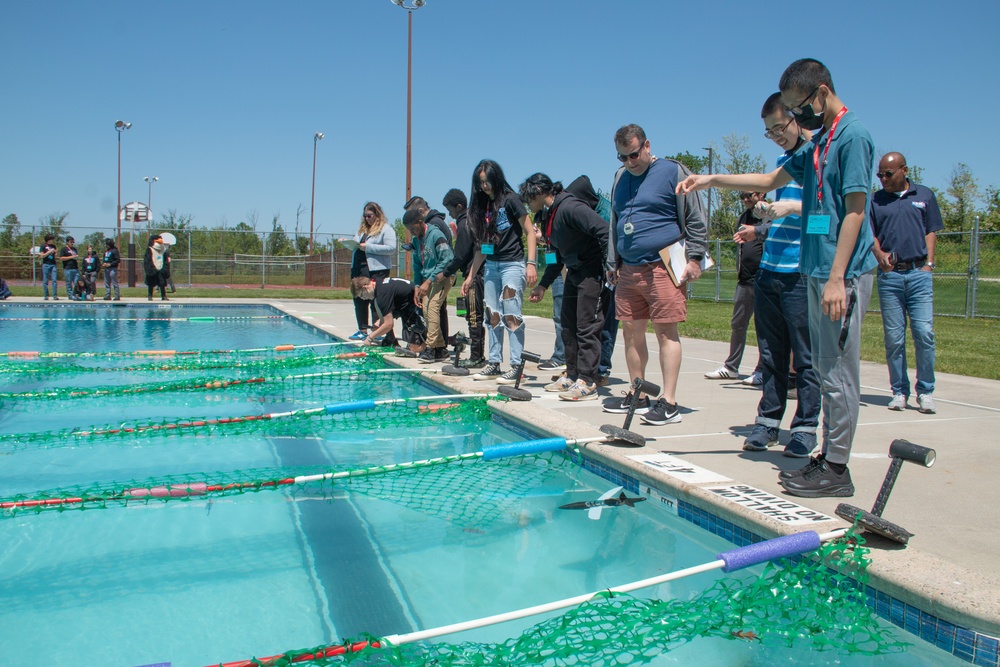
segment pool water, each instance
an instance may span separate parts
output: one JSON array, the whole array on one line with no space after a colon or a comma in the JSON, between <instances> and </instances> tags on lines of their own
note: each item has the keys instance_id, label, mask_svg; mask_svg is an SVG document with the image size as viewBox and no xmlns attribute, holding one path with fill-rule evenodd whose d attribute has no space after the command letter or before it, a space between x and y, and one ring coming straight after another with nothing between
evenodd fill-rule
<instances>
[{"instance_id":1,"label":"pool water","mask_svg":"<svg viewBox=\"0 0 1000 667\"><path fill-rule=\"evenodd\" d=\"M0 517L0 665L203 665L337 642L364 632L380 635L406 633L578 595L710 561L733 546L649 502L604 511L599 521L558 506L580 500L593 500L614 485L557 456L492 463L454 463L413 471L231 496L36 513L29 511ZM479 451L488 445L536 438L499 419L449 421L402 419L357 429L348 417L310 419L308 429L227 432L224 428L173 434L81 440L44 438L22 445L0 440L0 497L70 486L198 474L202 478L254 469L287 475L333 469L346 470ZM330 343L330 337L268 308L113 308L99 305L50 308L0 308L4 349L72 352L153 349L237 349ZM269 413L366 398L426 396L440 392L414 374L364 375L362 381L312 384L303 378L269 387L56 399L0 399L0 434L50 432L97 424ZM961 663L918 642L907 654L868 657L798 652L739 641L699 640L657 658L652 664L940 665ZM71 371L29 377L0 372L0 392L44 391L48 387L110 387L205 376L208 371ZM721 576L715 571L638 592L641 597L688 599ZM448 641L502 641L541 620L537 617L443 638ZM149 361L108 357L36 361L113 368ZM290 375L329 372L351 362L326 361L288 369ZM235 367L210 371L226 379L259 375ZM263 361L306 355L307 347L287 355L261 354ZM725 576L750 579L755 571ZM213 321L190 321L191 317L218 317Z\"/></svg>"}]
</instances>

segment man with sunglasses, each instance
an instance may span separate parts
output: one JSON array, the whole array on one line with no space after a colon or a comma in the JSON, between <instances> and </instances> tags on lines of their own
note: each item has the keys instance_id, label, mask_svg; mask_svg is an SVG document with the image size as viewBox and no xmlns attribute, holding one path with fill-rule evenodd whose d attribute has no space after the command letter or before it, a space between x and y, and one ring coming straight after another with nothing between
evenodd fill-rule
<instances>
[{"instance_id":1,"label":"man with sunglasses","mask_svg":"<svg viewBox=\"0 0 1000 667\"><path fill-rule=\"evenodd\" d=\"M823 408L823 452L798 471L779 473L779 480L788 494L804 497L850 497L855 489L847 467L859 415L860 399L860 326L870 299L877 262L872 254L873 236L868 219L868 200L874 163L874 144L869 133L836 94L829 70L816 59L799 59L786 68L779 82L780 97L802 129L820 130L807 150L795 154L781 166L770 174L714 175L693 175L678 185L678 193L716 187L744 190L772 191L795 180L803 186L800 271L807 279L810 341L813 365L820 379Z\"/></svg>"},{"instance_id":2,"label":"man with sunglasses","mask_svg":"<svg viewBox=\"0 0 1000 667\"><path fill-rule=\"evenodd\" d=\"M929 188L909 181L905 157L897 152L889 152L880 161L877 175L883 187L872 196L870 213L875 239L873 253L879 265L877 284L882 315L886 356L892 394L888 409L898 411L905 410L910 392L905 349L906 321L910 321L917 368L916 378L917 406L920 413L931 414L937 412L933 395L935 383L934 369L935 347L933 327L933 273L936 232L944 227L936 196Z\"/></svg>"},{"instance_id":3,"label":"man with sunglasses","mask_svg":"<svg viewBox=\"0 0 1000 667\"><path fill-rule=\"evenodd\" d=\"M651 406L649 397L639 397L636 412L646 424L663 425L682 421L675 397L682 356L677 323L686 321L686 283L700 278L702 262L707 251L707 221L700 196L679 194L675 186L690 173L682 164L672 160L654 158L643 128L632 124L619 128L614 137L618 160L624 164L616 173L611 193L611 216L607 266L608 282L615 285L615 307L622 326L626 360L631 384L637 378L645 378L648 355L645 330L651 320L658 347L663 393ZM661 251L682 240L687 263L680 275L672 277L662 259ZM628 412L631 396L626 394L625 398L612 398L604 401L603 410L614 413Z\"/></svg>"}]
</instances>

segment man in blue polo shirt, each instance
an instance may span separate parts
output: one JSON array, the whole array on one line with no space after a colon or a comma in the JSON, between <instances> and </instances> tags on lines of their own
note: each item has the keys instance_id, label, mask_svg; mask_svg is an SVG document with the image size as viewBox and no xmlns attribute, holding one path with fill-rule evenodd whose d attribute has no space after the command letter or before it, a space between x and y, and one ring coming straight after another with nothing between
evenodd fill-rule
<instances>
[{"instance_id":1,"label":"man in blue polo shirt","mask_svg":"<svg viewBox=\"0 0 1000 667\"><path fill-rule=\"evenodd\" d=\"M803 186L800 271L807 279L810 339L813 367L820 378L823 409L823 452L797 471L779 473L779 480L788 494L804 497L850 497L855 491L847 466L858 419L860 403L860 326L871 295L877 261L872 254L873 234L867 218L874 146L871 136L836 94L829 70L816 59L799 59L786 68L778 84L782 102L803 130L819 130L809 149L795 154L770 174L692 175L676 186L679 192L689 192L716 186L742 190L772 191L794 180Z\"/></svg>"},{"instance_id":2,"label":"man in blue polo shirt","mask_svg":"<svg viewBox=\"0 0 1000 667\"><path fill-rule=\"evenodd\" d=\"M935 380L934 371L935 345L933 329L933 294L932 277L936 232L944 227L935 194L928 188L908 181L908 169L904 155L891 151L881 159L877 175L884 187L872 196L870 214L875 240L873 251L880 268L877 283L883 322L885 348L891 388L893 396L887 408L899 411L905 409L910 390L905 351L906 320L908 316L913 339L917 370L916 386L918 411L932 415L937 410L932 396Z\"/></svg>"}]
</instances>

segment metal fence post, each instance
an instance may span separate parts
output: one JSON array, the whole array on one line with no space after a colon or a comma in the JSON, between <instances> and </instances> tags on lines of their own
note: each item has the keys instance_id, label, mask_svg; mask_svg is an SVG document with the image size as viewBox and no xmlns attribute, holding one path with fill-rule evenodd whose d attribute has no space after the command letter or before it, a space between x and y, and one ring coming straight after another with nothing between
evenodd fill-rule
<instances>
[{"instance_id":1,"label":"metal fence post","mask_svg":"<svg viewBox=\"0 0 1000 667\"><path fill-rule=\"evenodd\" d=\"M976 317L976 307L978 284L979 248L980 216L975 216L973 226L971 231L969 268L967 298L966 318L972 318Z\"/></svg>"},{"instance_id":2,"label":"metal fence post","mask_svg":"<svg viewBox=\"0 0 1000 667\"><path fill-rule=\"evenodd\" d=\"M193 234L190 230L187 236L188 269L189 276L188 287L191 288L193 284L192 259L191 238Z\"/></svg>"},{"instance_id":3,"label":"metal fence post","mask_svg":"<svg viewBox=\"0 0 1000 667\"><path fill-rule=\"evenodd\" d=\"M261 288L264 289L266 285L266 268L267 250L266 246L267 238L267 232L263 232L262 235L262 279Z\"/></svg>"}]
</instances>

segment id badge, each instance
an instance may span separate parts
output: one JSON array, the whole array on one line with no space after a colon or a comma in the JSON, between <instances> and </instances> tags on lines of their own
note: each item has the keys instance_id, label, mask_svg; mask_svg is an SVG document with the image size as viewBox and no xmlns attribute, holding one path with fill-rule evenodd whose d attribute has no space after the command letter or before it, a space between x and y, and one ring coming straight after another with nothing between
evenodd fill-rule
<instances>
[{"instance_id":1,"label":"id badge","mask_svg":"<svg viewBox=\"0 0 1000 667\"><path fill-rule=\"evenodd\" d=\"M556 252L549 251L545 253L545 259L546 263L552 264L557 262L557 256Z\"/></svg>"},{"instance_id":2,"label":"id badge","mask_svg":"<svg viewBox=\"0 0 1000 667\"><path fill-rule=\"evenodd\" d=\"M831 219L830 215L812 214L808 216L806 231L807 234L824 235L828 235L830 230L830 223Z\"/></svg>"},{"instance_id":3,"label":"id badge","mask_svg":"<svg viewBox=\"0 0 1000 667\"><path fill-rule=\"evenodd\" d=\"M494 244L490 243L482 243L481 246L481 253L485 256L492 256L494 253Z\"/></svg>"}]
</instances>

